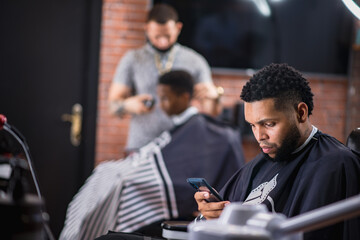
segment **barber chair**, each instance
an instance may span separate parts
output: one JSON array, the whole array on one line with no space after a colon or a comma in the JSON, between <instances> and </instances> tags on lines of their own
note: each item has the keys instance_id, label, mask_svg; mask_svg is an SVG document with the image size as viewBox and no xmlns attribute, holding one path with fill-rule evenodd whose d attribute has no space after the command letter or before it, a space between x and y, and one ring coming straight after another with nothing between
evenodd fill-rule
<instances>
[{"instance_id":1,"label":"barber chair","mask_svg":"<svg viewBox=\"0 0 360 240\"><path fill-rule=\"evenodd\" d=\"M351 149L360 153L360 128L356 128L350 133L347 139L346 146L347 146Z\"/></svg>"},{"instance_id":2,"label":"barber chair","mask_svg":"<svg viewBox=\"0 0 360 240\"><path fill-rule=\"evenodd\" d=\"M166 221L161 224L163 230L162 235L165 238L169 240L184 240L188 239L188 234L187 229L189 225L192 222L186 221Z\"/></svg>"}]
</instances>

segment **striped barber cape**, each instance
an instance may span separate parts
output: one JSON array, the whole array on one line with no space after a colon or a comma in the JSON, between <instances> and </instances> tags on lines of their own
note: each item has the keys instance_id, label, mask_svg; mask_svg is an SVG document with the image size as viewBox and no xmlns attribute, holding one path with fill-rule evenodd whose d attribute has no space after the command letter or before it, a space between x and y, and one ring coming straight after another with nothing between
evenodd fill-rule
<instances>
[{"instance_id":1,"label":"striped barber cape","mask_svg":"<svg viewBox=\"0 0 360 240\"><path fill-rule=\"evenodd\" d=\"M98 165L68 206L65 223L59 239L64 240L93 239L106 233L110 230L120 232L131 232L142 227L163 219L177 218L178 214L173 185L162 156L161 149L171 141L171 136L169 132L163 132L159 137L145 146L139 151L122 160L104 162Z\"/></svg>"}]
</instances>

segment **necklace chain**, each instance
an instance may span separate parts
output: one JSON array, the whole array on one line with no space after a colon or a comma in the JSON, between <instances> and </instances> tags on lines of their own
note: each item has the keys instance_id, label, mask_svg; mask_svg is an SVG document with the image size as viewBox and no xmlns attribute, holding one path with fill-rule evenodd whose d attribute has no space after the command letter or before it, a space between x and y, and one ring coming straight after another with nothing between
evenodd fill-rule
<instances>
[{"instance_id":1,"label":"necklace chain","mask_svg":"<svg viewBox=\"0 0 360 240\"><path fill-rule=\"evenodd\" d=\"M175 51L173 46L169 53L166 61L165 64L162 64L161 62L161 58L159 53L155 52L154 56L155 60L155 65L157 69L159 74L161 75L165 73L170 71L173 65L174 61Z\"/></svg>"}]
</instances>

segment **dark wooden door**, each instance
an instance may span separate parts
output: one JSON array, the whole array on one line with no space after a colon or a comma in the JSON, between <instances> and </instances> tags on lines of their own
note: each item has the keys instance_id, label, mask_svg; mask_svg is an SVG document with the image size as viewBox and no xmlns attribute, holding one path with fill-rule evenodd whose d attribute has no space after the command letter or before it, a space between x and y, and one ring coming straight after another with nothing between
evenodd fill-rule
<instances>
[{"instance_id":1,"label":"dark wooden door","mask_svg":"<svg viewBox=\"0 0 360 240\"><path fill-rule=\"evenodd\" d=\"M70 201L91 171L94 165L95 131L98 76L100 29L102 0L37 0L33 1L25 0L6 0L0 2L0 112L8 117L8 123L14 125L25 137L29 145L42 194L46 202L46 207L50 217L50 227L57 238L62 228L67 206ZM82 105L83 109L81 140L79 146L74 146L70 140L70 134L71 124L62 120L61 116L66 113L70 114L73 106L78 103Z\"/></svg>"}]
</instances>

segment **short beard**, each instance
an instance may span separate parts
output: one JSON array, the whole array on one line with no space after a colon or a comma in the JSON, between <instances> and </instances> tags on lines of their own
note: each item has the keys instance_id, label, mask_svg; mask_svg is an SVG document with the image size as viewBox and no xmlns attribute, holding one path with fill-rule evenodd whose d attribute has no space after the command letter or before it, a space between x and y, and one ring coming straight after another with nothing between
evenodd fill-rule
<instances>
[{"instance_id":1,"label":"short beard","mask_svg":"<svg viewBox=\"0 0 360 240\"><path fill-rule=\"evenodd\" d=\"M169 51L175 44L175 43L169 46L168 48L164 49L160 49L153 45L150 40L147 39L148 42L151 46L153 48L158 52L161 53L165 53Z\"/></svg>"},{"instance_id":2,"label":"short beard","mask_svg":"<svg viewBox=\"0 0 360 240\"><path fill-rule=\"evenodd\" d=\"M296 149L298 145L301 135L299 130L295 124L293 124L289 130L288 134L285 137L281 144L280 148L278 149L274 158L272 158L266 154L271 159L276 162L284 162L288 161L292 159L291 155Z\"/></svg>"}]
</instances>

